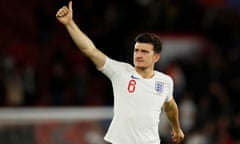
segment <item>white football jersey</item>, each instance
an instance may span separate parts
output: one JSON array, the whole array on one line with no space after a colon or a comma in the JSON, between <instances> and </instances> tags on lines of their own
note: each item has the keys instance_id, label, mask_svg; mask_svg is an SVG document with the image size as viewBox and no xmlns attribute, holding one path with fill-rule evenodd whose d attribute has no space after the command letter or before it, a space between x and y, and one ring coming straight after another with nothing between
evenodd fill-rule
<instances>
[{"instance_id":1,"label":"white football jersey","mask_svg":"<svg viewBox=\"0 0 240 144\"><path fill-rule=\"evenodd\" d=\"M148 79L144 79L138 74L133 66L127 63L121 62L107 58L105 64L102 68L98 69L107 76L111 80L113 88L114 98L114 114L113 119L109 128L104 138L105 140L114 144L160 144L160 139L158 130L159 118L163 104L167 101L171 101L173 94L173 80L167 75L160 72L156 71L153 77Z\"/></svg>"}]
</instances>

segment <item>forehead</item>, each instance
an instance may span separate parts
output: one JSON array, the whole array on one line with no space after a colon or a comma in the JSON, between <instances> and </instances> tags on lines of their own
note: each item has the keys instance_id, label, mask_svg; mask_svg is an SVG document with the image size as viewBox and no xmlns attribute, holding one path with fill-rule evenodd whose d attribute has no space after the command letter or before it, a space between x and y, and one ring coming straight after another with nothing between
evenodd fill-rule
<instances>
[{"instance_id":1,"label":"forehead","mask_svg":"<svg viewBox=\"0 0 240 144\"><path fill-rule=\"evenodd\" d=\"M137 49L146 49L153 50L153 45L150 43L144 43L136 42L134 48Z\"/></svg>"}]
</instances>

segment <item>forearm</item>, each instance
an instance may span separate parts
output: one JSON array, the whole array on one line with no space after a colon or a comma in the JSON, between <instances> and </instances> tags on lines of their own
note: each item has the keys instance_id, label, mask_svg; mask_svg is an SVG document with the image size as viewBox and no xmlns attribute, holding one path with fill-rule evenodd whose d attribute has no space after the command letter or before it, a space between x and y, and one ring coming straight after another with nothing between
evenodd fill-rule
<instances>
[{"instance_id":1,"label":"forearm","mask_svg":"<svg viewBox=\"0 0 240 144\"><path fill-rule=\"evenodd\" d=\"M95 47L94 43L89 39L87 35L82 32L73 20L72 20L66 25L65 26L71 37L74 42L80 51L89 58L95 64L97 68L101 68L104 65L106 58L105 54L103 53Z\"/></svg>"},{"instance_id":2,"label":"forearm","mask_svg":"<svg viewBox=\"0 0 240 144\"><path fill-rule=\"evenodd\" d=\"M96 49L94 44L93 43L79 28L74 21L75 20L71 20L67 25L65 25L66 28L75 44L76 44L80 51L86 55L90 54L89 53L88 51L90 51L94 49Z\"/></svg>"},{"instance_id":3,"label":"forearm","mask_svg":"<svg viewBox=\"0 0 240 144\"><path fill-rule=\"evenodd\" d=\"M174 130L180 130L179 117L179 113L177 105L174 100L173 101L167 104L165 104L164 109L164 110L169 121L171 125Z\"/></svg>"}]
</instances>

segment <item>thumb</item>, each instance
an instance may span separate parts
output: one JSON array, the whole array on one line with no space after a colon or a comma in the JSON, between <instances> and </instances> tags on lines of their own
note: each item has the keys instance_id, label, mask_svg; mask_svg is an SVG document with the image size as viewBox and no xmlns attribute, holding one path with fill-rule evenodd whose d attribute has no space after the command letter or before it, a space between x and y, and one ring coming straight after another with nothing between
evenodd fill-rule
<instances>
[{"instance_id":1,"label":"thumb","mask_svg":"<svg viewBox=\"0 0 240 144\"><path fill-rule=\"evenodd\" d=\"M72 10L72 1L69 1L68 6L69 9Z\"/></svg>"}]
</instances>

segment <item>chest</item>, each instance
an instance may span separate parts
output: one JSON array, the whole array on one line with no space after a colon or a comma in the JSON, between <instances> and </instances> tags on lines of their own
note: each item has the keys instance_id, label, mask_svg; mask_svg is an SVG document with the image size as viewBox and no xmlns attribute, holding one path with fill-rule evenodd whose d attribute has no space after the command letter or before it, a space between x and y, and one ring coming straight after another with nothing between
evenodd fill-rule
<instances>
[{"instance_id":1,"label":"chest","mask_svg":"<svg viewBox=\"0 0 240 144\"><path fill-rule=\"evenodd\" d=\"M117 93L116 94L118 101L118 102L126 104L130 106L133 106L138 108L151 109L159 110L164 102L169 93L169 89L167 84L164 80L158 79L145 79L132 75L127 75L129 76L122 77L117 81L118 85L116 88Z\"/></svg>"}]
</instances>

